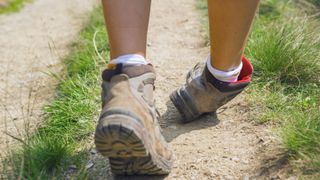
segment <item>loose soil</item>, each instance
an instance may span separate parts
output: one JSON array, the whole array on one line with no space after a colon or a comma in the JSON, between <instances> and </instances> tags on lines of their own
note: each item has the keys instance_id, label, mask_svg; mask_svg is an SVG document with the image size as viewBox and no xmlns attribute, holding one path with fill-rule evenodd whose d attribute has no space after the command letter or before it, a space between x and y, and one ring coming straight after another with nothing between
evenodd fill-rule
<instances>
[{"instance_id":1,"label":"loose soil","mask_svg":"<svg viewBox=\"0 0 320 180\"><path fill-rule=\"evenodd\" d=\"M245 100L245 94L241 95L218 111L217 115L209 115L191 123L183 124L179 122L180 116L169 99L170 93L184 83L187 72L198 62L203 62L208 57L209 49L205 40L205 31L201 28L200 15L196 8L196 0L152 0L152 10L149 29L148 52L148 56L156 68L157 74L156 90L155 92L157 107L161 114L160 123L163 129L163 133L175 155L175 159L174 166L171 173L167 176L161 177L144 177L140 176L128 177L112 177L108 164L103 157L97 155L93 148L90 152L91 160L95 165L92 169L90 176L93 179L206 179L281 179L294 178L287 175L286 167L287 165L286 160L280 148L278 139L274 137L265 125L259 125L252 120L251 112Z\"/></svg>"},{"instance_id":2,"label":"loose soil","mask_svg":"<svg viewBox=\"0 0 320 180\"><path fill-rule=\"evenodd\" d=\"M11 145L13 139L6 134L9 134L20 139L25 139L25 130L32 131L41 120L43 114L42 107L50 102L53 96L58 79L54 78L50 73L56 73L60 71L62 66L61 60L69 51L69 47L75 40L82 27L83 23L87 18L89 13L97 3L97 0L89 0L85 1L79 0L37 0L27 5L18 13L0 16L0 65L1 63L0 73L0 160L4 152L3 149Z\"/></svg>"},{"instance_id":3,"label":"loose soil","mask_svg":"<svg viewBox=\"0 0 320 180\"><path fill-rule=\"evenodd\" d=\"M179 123L180 116L169 99L170 93L184 83L187 72L197 63L205 60L209 52L200 23L200 16L195 7L196 0L153 0L148 45L148 57L153 63L157 71L156 94L157 106L161 114L160 123L163 129L163 133L175 155L174 167L168 176L160 177L144 177L140 176L122 177L112 177L107 160L101 156L92 148L87 152L90 157L88 164L90 179L244 179L277 179L296 178L287 176L286 165L286 157L282 155L278 140L265 125L260 125L252 121L251 111L245 100L245 94L241 95L218 111L217 115L208 115L192 123L184 124ZM7 16L0 16L0 62L2 66L0 70L0 106L0 131L22 139L23 129L33 129L42 117L43 113L41 108L52 99L57 81L47 72L58 72L61 68L61 60L68 52L68 48L75 38L80 29L85 16L92 8L96 2L92 1L68 0L36 0L31 4L26 6L21 12ZM2 134L0 139L1 149L11 142L9 136ZM89 145L94 148L93 141Z\"/></svg>"}]
</instances>

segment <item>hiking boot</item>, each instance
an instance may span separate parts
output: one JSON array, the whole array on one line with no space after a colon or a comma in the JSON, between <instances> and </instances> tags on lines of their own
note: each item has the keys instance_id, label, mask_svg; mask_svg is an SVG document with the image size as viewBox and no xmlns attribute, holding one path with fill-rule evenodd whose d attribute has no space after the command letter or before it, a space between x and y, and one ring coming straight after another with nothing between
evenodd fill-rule
<instances>
[{"instance_id":1,"label":"hiking boot","mask_svg":"<svg viewBox=\"0 0 320 180\"><path fill-rule=\"evenodd\" d=\"M124 174L128 175L137 174L160 175L169 173L171 166L171 153L168 149L167 143L161 134L156 115L155 105L153 95L155 77L156 77L153 67L151 65L131 66L125 67L121 64L117 64L111 69L106 69L102 75L103 80L102 87L102 110L95 134L95 142L97 150L104 156L109 158L111 169L114 174Z\"/></svg>"},{"instance_id":2,"label":"hiking boot","mask_svg":"<svg viewBox=\"0 0 320 180\"><path fill-rule=\"evenodd\" d=\"M186 84L171 94L170 98L173 103L178 110L182 117L182 122L189 122L195 119L204 114L209 113L215 113L218 108L219 108L231 100L244 90L245 87L249 85L251 77L253 70L252 66L248 60L243 57L242 61L243 63L243 67L241 71L237 82L231 83L223 82L216 79L209 71L204 62L203 64L198 63L187 75Z\"/></svg>"}]
</instances>

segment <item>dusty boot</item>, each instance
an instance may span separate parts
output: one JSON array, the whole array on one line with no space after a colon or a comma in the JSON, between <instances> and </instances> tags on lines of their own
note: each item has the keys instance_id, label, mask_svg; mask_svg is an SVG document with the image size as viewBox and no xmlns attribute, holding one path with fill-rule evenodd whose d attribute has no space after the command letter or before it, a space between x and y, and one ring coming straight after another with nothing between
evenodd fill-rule
<instances>
[{"instance_id":1,"label":"dusty boot","mask_svg":"<svg viewBox=\"0 0 320 180\"><path fill-rule=\"evenodd\" d=\"M101 114L96 130L95 137L95 142L97 150L103 155L109 158L112 171L115 174L168 174L171 167L171 152L167 149L167 144L161 133L156 116L156 112L153 95L155 76L154 70L151 65L147 65L123 67L121 63L112 69L108 69L104 71L102 76L103 80L102 86L103 90L102 95L103 108Z\"/></svg>"},{"instance_id":2,"label":"dusty boot","mask_svg":"<svg viewBox=\"0 0 320 180\"><path fill-rule=\"evenodd\" d=\"M182 116L182 122L188 122L194 120L203 114L216 112L217 109L231 100L237 95L243 91L246 86L250 83L251 75L253 70L252 66L249 61L245 58L242 59L243 67L241 71L237 82L231 83L222 82L218 80L210 73L205 64L198 64L188 73L187 77L186 84L171 94L170 98L171 100Z\"/></svg>"}]
</instances>

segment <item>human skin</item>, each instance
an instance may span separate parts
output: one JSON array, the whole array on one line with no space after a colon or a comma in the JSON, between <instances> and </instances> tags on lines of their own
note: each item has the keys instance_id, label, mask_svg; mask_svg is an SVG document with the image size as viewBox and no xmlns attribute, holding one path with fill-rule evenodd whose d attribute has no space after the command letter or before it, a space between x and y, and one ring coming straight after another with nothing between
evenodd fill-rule
<instances>
[{"instance_id":1,"label":"human skin","mask_svg":"<svg viewBox=\"0 0 320 180\"><path fill-rule=\"evenodd\" d=\"M213 67L219 70L224 71L228 71L240 65L248 35L250 31L255 14L259 4L259 0L208 0L208 5L210 33L211 55L211 63Z\"/></svg>"},{"instance_id":2,"label":"human skin","mask_svg":"<svg viewBox=\"0 0 320 180\"><path fill-rule=\"evenodd\" d=\"M210 24L211 64L217 69L223 71L229 71L236 67L238 67L241 62L245 46L252 24L255 14L259 4L259 0L208 0L209 24ZM110 58L113 59L119 56L129 54L139 54L146 57L147 38L150 10L151 0L102 0L105 20L108 32L110 48Z\"/></svg>"},{"instance_id":3,"label":"human skin","mask_svg":"<svg viewBox=\"0 0 320 180\"><path fill-rule=\"evenodd\" d=\"M146 56L146 52L147 36L149 19L151 0L102 0L103 7L105 20L108 32L109 41L110 47L110 58L113 59L119 56L129 54L139 54L145 57Z\"/></svg>"}]
</instances>

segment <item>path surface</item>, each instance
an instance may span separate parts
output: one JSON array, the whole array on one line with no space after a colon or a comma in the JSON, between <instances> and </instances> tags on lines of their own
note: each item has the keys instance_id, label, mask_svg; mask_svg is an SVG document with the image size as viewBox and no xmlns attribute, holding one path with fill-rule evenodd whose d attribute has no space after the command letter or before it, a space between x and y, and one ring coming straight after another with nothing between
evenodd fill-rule
<instances>
[{"instance_id":1,"label":"path surface","mask_svg":"<svg viewBox=\"0 0 320 180\"><path fill-rule=\"evenodd\" d=\"M116 179L230 179L275 178L281 178L281 174L273 170L281 165L274 154L276 141L266 127L261 125L256 125L249 120L249 110L242 95L220 110L217 116L207 116L195 122L183 125L179 123L179 116L169 99L169 94L175 89L184 83L187 72L195 63L205 59L209 51L205 45L198 13L195 8L196 0L153 0L150 26L149 43L149 58L153 61L158 74L156 94L157 105L162 115L160 122L165 136L175 154L175 162L171 173L165 177L120 177ZM91 10L96 1L70 0L36 0L31 4L27 5L21 12L7 16L0 16L0 63L2 67L0 71L0 150L10 138L1 132L5 131L17 137L25 129L32 129L41 118L42 114L41 108L52 99L56 80L44 72L58 72L61 68L61 58L68 53L69 46L75 38L87 13ZM108 163L92 149L90 153L94 164L89 175L90 179L113 179L108 168ZM266 161L270 157L273 161Z\"/></svg>"},{"instance_id":2,"label":"path surface","mask_svg":"<svg viewBox=\"0 0 320 180\"><path fill-rule=\"evenodd\" d=\"M51 76L45 73L52 72L58 72L61 68L61 60L68 52L69 47L76 38L81 27L88 14L97 2L97 0L35 0L20 11L14 14L0 16L0 101L0 158L3 151L1 148L5 147L11 138L3 134L4 131L21 138L24 129L31 130L41 118L42 114L41 108L53 97L55 88L56 80Z\"/></svg>"},{"instance_id":3,"label":"path surface","mask_svg":"<svg viewBox=\"0 0 320 180\"><path fill-rule=\"evenodd\" d=\"M157 73L156 92L155 92L158 109L162 115L160 122L165 136L175 154L175 162L171 173L166 177L121 177L117 179L194 179L198 180L209 179L243 179L257 177L257 178L280 177L276 170L272 175L268 171L268 166L274 167L272 163L268 164L264 159L269 158L265 155L270 153L273 158L274 150L266 147L273 147L276 141L270 134L263 125L256 125L248 119L249 115L249 109L243 100L243 96L239 97L220 110L217 117L213 116L207 116L195 122L183 125L178 122L180 118L172 103L168 100L171 92L185 82L185 77L189 69L193 67L197 62L205 60L209 52L209 48L205 46L205 42L201 31L200 16L195 8L196 0L153 0L149 34L149 43L148 52L149 56L156 68ZM108 178L112 179L106 166L109 164L99 162L95 157L96 166L90 176L94 179L103 179Z\"/></svg>"}]
</instances>

